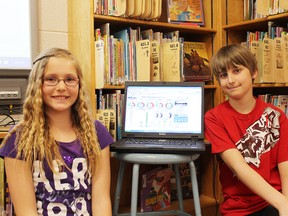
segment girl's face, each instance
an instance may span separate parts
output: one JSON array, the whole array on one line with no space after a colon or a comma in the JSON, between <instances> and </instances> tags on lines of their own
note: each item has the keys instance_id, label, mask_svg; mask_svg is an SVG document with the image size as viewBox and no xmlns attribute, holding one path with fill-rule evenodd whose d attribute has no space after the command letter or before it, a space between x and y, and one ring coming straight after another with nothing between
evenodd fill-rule
<instances>
[{"instance_id":1,"label":"girl's face","mask_svg":"<svg viewBox=\"0 0 288 216\"><path fill-rule=\"evenodd\" d=\"M257 74L257 72L255 72L252 76L249 69L241 65L237 65L239 66L232 66L225 71L220 73L219 75L219 79L221 87L224 93L232 99L241 99L245 97L246 96L253 96L252 93L252 86L253 82L252 80L256 78Z\"/></svg>"},{"instance_id":2,"label":"girl's face","mask_svg":"<svg viewBox=\"0 0 288 216\"><path fill-rule=\"evenodd\" d=\"M46 113L61 112L71 112L71 107L77 99L79 90L79 82L76 69L71 60L64 58L55 57L51 57L49 60L44 72L42 89L43 95L43 101L45 105L45 109Z\"/></svg>"}]
</instances>

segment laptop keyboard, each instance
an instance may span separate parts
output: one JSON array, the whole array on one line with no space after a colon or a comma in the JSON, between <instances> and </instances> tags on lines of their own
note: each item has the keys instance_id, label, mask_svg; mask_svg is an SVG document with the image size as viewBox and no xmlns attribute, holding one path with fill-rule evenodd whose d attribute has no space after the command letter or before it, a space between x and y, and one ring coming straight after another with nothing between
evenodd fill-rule
<instances>
[{"instance_id":1,"label":"laptop keyboard","mask_svg":"<svg viewBox=\"0 0 288 216\"><path fill-rule=\"evenodd\" d=\"M191 146L196 145L196 142L193 140L188 140L170 139L145 139L137 138L139 139L134 139L130 138L132 139L128 139L124 142L127 144L146 144L161 145L165 144L166 145L178 145Z\"/></svg>"}]
</instances>

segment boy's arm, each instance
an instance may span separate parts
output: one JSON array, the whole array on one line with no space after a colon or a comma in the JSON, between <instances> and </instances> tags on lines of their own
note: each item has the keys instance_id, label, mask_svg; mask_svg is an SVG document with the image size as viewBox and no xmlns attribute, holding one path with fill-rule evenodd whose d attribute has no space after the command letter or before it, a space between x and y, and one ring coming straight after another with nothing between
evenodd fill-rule
<instances>
[{"instance_id":1,"label":"boy's arm","mask_svg":"<svg viewBox=\"0 0 288 216\"><path fill-rule=\"evenodd\" d=\"M282 185L282 192L286 197L288 200L288 161L284 161L286 162L279 163L278 166L279 171L281 179Z\"/></svg>"},{"instance_id":2,"label":"boy's arm","mask_svg":"<svg viewBox=\"0 0 288 216\"><path fill-rule=\"evenodd\" d=\"M268 183L255 171L248 165L237 149L228 149L220 154L221 157L226 164L238 178L242 183L246 185L249 189L253 191L273 206L279 210L281 216L288 215L288 199L281 193L275 189ZM284 169L284 164L283 167Z\"/></svg>"},{"instance_id":3,"label":"boy's arm","mask_svg":"<svg viewBox=\"0 0 288 216\"><path fill-rule=\"evenodd\" d=\"M35 190L33 184L32 173L30 168L27 162L12 158L6 157L4 158L5 166L5 170L9 187L9 192L11 196L12 202L17 216L38 216L37 211Z\"/></svg>"},{"instance_id":4,"label":"boy's arm","mask_svg":"<svg viewBox=\"0 0 288 216\"><path fill-rule=\"evenodd\" d=\"M110 195L110 152L109 147L107 147L101 151L101 154L98 161L97 167L95 172L92 178L92 206L93 216L100 216L105 215L110 216L112 215L112 211Z\"/></svg>"}]
</instances>

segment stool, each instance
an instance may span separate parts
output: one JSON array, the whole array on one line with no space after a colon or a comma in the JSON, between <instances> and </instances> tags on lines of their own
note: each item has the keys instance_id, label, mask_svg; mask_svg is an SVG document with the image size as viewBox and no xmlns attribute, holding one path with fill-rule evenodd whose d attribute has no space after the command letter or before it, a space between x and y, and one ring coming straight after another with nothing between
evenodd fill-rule
<instances>
[{"instance_id":1,"label":"stool","mask_svg":"<svg viewBox=\"0 0 288 216\"><path fill-rule=\"evenodd\" d=\"M172 154L162 154L140 153L119 153L113 152L112 156L120 160L120 164L113 207L113 216L117 216L119 215L123 216L150 215L148 216L157 215L181 215L186 216L191 215L184 211L183 204L183 199L181 186L180 181L180 175L179 171L178 164L183 163L189 163L190 168L192 188L193 196L195 211L195 216L201 216L201 210L199 196L198 186L196 174L196 170L194 162L199 156L199 154L190 155ZM167 210L151 212L137 212L138 182L139 184L139 172L140 164L172 164L175 172L177 193L179 206L179 210ZM131 201L131 206L130 213L123 213L119 214L118 212L120 200L120 196L125 168L125 162L133 163L132 178Z\"/></svg>"}]
</instances>

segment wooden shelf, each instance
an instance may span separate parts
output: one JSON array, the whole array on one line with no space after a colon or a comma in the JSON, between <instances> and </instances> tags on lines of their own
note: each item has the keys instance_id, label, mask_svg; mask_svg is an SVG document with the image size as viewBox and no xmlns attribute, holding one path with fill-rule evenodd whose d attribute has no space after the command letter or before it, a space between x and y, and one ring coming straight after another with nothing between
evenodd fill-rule
<instances>
[{"instance_id":1,"label":"wooden shelf","mask_svg":"<svg viewBox=\"0 0 288 216\"><path fill-rule=\"evenodd\" d=\"M97 26L108 22L113 25L113 31L123 29L124 24L125 25L130 26L133 28L140 27L144 30L145 29L154 28L152 29L157 29L160 31L167 32L178 30L184 33L195 34L207 34L211 33L212 34L216 33L216 30L204 27L198 27L182 25L156 21L151 21L121 17L110 16L100 15L94 14L94 19L97 20ZM119 26L118 28L116 27Z\"/></svg>"},{"instance_id":2,"label":"wooden shelf","mask_svg":"<svg viewBox=\"0 0 288 216\"><path fill-rule=\"evenodd\" d=\"M7 134L7 132L0 132L0 139L3 139Z\"/></svg>"},{"instance_id":3,"label":"wooden shelf","mask_svg":"<svg viewBox=\"0 0 288 216\"><path fill-rule=\"evenodd\" d=\"M280 87L286 88L288 87L288 83L275 83L267 84L269 83L264 83L262 84L253 84L253 88L282 88Z\"/></svg>"},{"instance_id":4,"label":"wooden shelf","mask_svg":"<svg viewBox=\"0 0 288 216\"><path fill-rule=\"evenodd\" d=\"M123 89L126 87L123 85L116 86L114 85L105 85L103 89L106 90L104 89L111 90ZM207 89L215 89L218 87L215 85L205 85L204 88Z\"/></svg>"},{"instance_id":5,"label":"wooden shelf","mask_svg":"<svg viewBox=\"0 0 288 216\"><path fill-rule=\"evenodd\" d=\"M8 132L10 127L0 127L0 139L2 139L7 135L7 131Z\"/></svg>"},{"instance_id":6,"label":"wooden shelf","mask_svg":"<svg viewBox=\"0 0 288 216\"><path fill-rule=\"evenodd\" d=\"M286 22L287 24L288 18L288 13L281 13L283 14L279 14L266 17L252 20L243 21L230 24L223 26L223 29L226 30L245 31L247 31L251 29L256 29L260 31L264 31L265 29L267 32L268 25L267 25L269 21L282 22Z\"/></svg>"}]
</instances>

